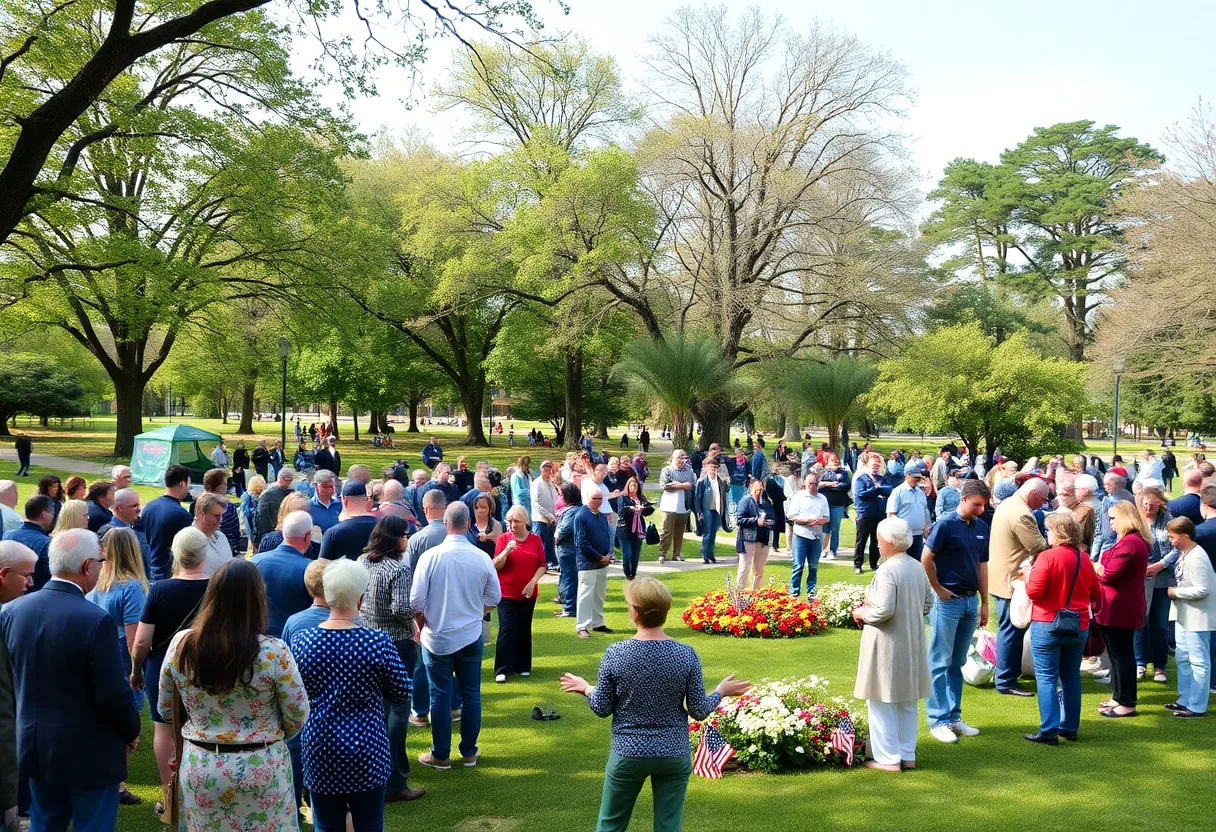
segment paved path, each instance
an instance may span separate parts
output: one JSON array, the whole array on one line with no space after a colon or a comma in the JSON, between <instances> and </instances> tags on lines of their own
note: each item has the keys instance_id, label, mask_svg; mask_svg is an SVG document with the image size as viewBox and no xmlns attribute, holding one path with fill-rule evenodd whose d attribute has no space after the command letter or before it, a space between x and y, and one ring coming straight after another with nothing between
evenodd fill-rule
<instances>
[{"instance_id":1,"label":"paved path","mask_svg":"<svg viewBox=\"0 0 1216 832\"><path fill-rule=\"evenodd\" d=\"M101 475L109 475L112 464L94 462L65 458L49 454L34 452L31 456L31 463L34 465L71 473L94 476ZM17 455L15 449L0 449L0 460L17 462Z\"/></svg>"}]
</instances>

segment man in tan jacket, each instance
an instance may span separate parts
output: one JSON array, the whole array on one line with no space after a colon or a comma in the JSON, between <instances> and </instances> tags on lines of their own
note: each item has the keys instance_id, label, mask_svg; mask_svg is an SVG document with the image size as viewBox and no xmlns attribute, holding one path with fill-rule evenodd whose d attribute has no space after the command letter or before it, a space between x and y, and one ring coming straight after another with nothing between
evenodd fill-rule
<instances>
[{"instance_id":1,"label":"man in tan jacket","mask_svg":"<svg viewBox=\"0 0 1216 832\"><path fill-rule=\"evenodd\" d=\"M1014 626L1010 619L1011 581L1018 577L1022 562L1048 547L1033 513L1047 503L1050 491L1047 481L1033 477L1024 483L1015 494L999 504L994 513L990 531L989 591L995 602L998 624L995 687L1000 695L1033 696L1033 692L1021 688L1017 683L1021 671L1025 630Z\"/></svg>"}]
</instances>

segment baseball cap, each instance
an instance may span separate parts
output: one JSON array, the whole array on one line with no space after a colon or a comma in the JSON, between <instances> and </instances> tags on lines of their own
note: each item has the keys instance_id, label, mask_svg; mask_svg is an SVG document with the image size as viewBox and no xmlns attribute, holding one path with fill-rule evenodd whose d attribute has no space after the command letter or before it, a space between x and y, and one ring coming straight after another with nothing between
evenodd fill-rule
<instances>
[{"instance_id":1,"label":"baseball cap","mask_svg":"<svg viewBox=\"0 0 1216 832\"><path fill-rule=\"evenodd\" d=\"M358 480L351 479L344 483L341 495L343 497L356 497L358 496L367 497L367 490L365 484Z\"/></svg>"},{"instance_id":2,"label":"baseball cap","mask_svg":"<svg viewBox=\"0 0 1216 832\"><path fill-rule=\"evenodd\" d=\"M922 462L917 461L906 466L904 472L906 476L922 477L928 475L929 471L926 465Z\"/></svg>"}]
</instances>

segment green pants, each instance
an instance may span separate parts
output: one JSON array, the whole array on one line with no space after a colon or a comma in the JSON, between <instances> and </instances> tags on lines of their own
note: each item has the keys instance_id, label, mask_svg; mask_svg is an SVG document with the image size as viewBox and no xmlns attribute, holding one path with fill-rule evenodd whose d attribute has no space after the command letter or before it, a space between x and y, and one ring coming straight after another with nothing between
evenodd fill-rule
<instances>
[{"instance_id":1,"label":"green pants","mask_svg":"<svg viewBox=\"0 0 1216 832\"><path fill-rule=\"evenodd\" d=\"M653 832L680 832L687 786L691 771L691 756L667 758L638 758L624 757L612 752L607 763L600 811L596 832L623 832L627 829L637 797L647 777L651 780L654 810Z\"/></svg>"}]
</instances>

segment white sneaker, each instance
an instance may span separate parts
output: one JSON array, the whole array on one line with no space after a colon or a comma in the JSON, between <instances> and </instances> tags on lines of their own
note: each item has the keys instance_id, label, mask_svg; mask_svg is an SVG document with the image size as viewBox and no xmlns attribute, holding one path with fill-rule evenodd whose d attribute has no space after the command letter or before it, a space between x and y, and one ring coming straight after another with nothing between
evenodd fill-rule
<instances>
[{"instance_id":1,"label":"white sneaker","mask_svg":"<svg viewBox=\"0 0 1216 832\"><path fill-rule=\"evenodd\" d=\"M1111 679L1109 671L1105 673L1100 675L1094 675L1093 679L1096 683L1104 685L1111 685Z\"/></svg>"},{"instance_id":2,"label":"white sneaker","mask_svg":"<svg viewBox=\"0 0 1216 832\"><path fill-rule=\"evenodd\" d=\"M930 735L941 742L946 743L958 743L958 737L951 729L949 725L936 725L930 729Z\"/></svg>"},{"instance_id":3,"label":"white sneaker","mask_svg":"<svg viewBox=\"0 0 1216 832\"><path fill-rule=\"evenodd\" d=\"M497 674L495 677L495 683L505 683L507 679L506 674Z\"/></svg>"},{"instance_id":4,"label":"white sneaker","mask_svg":"<svg viewBox=\"0 0 1216 832\"><path fill-rule=\"evenodd\" d=\"M958 736L963 736L972 737L980 735L979 729L970 726L961 720L950 723L949 729Z\"/></svg>"},{"instance_id":5,"label":"white sneaker","mask_svg":"<svg viewBox=\"0 0 1216 832\"><path fill-rule=\"evenodd\" d=\"M1083 659L1080 665L1080 671L1093 674L1101 669L1102 664L1100 657L1092 657L1090 658Z\"/></svg>"},{"instance_id":6,"label":"white sneaker","mask_svg":"<svg viewBox=\"0 0 1216 832\"><path fill-rule=\"evenodd\" d=\"M518 674L522 677L528 677L530 676L530 672L526 671L523 671Z\"/></svg>"}]
</instances>

